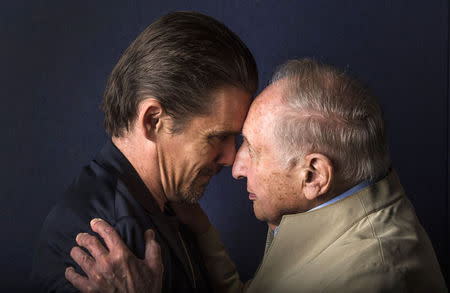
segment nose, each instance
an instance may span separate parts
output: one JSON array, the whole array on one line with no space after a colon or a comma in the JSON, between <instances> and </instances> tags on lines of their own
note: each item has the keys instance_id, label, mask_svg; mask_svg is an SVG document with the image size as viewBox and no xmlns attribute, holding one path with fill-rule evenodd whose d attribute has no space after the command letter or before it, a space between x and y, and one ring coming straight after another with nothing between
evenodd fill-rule
<instances>
[{"instance_id":1,"label":"nose","mask_svg":"<svg viewBox=\"0 0 450 293\"><path fill-rule=\"evenodd\" d=\"M239 149L236 155L232 170L232 176L236 179L243 179L243 178L247 177L247 162L249 158L248 152L244 145L242 145Z\"/></svg>"},{"instance_id":2,"label":"nose","mask_svg":"<svg viewBox=\"0 0 450 293\"><path fill-rule=\"evenodd\" d=\"M224 141L221 153L218 159L217 163L221 165L227 166L231 166L233 164L236 154L236 143L235 138L234 136L230 136Z\"/></svg>"}]
</instances>

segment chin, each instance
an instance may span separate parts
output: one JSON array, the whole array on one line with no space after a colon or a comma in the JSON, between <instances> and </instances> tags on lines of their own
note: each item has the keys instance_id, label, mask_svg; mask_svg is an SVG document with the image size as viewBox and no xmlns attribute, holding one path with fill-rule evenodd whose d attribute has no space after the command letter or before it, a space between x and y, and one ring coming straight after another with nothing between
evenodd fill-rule
<instances>
[{"instance_id":1,"label":"chin","mask_svg":"<svg viewBox=\"0 0 450 293\"><path fill-rule=\"evenodd\" d=\"M254 213L256 218L260 221L268 223L279 223L277 224L273 224L278 226L281 221L282 216L274 215L268 215L264 213L258 209L254 207Z\"/></svg>"},{"instance_id":2,"label":"chin","mask_svg":"<svg viewBox=\"0 0 450 293\"><path fill-rule=\"evenodd\" d=\"M190 188L190 189L186 191L181 193L180 198L180 202L192 204L194 204L196 203L203 197L205 188L201 188L193 189L195 188Z\"/></svg>"},{"instance_id":3,"label":"chin","mask_svg":"<svg viewBox=\"0 0 450 293\"><path fill-rule=\"evenodd\" d=\"M267 220L264 216L264 215L259 213L259 211L254 207L256 206L253 206L254 214L256 218L260 221L266 222Z\"/></svg>"}]
</instances>

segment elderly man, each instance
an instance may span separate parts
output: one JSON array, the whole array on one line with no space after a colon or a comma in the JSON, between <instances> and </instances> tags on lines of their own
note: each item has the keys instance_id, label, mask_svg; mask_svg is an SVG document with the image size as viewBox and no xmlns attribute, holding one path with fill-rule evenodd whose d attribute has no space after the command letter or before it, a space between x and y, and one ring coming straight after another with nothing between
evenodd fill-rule
<instances>
[{"instance_id":1,"label":"elderly man","mask_svg":"<svg viewBox=\"0 0 450 293\"><path fill-rule=\"evenodd\" d=\"M69 258L91 260L80 247L72 249L77 244L89 246L88 234L81 234L74 240L79 231L88 231L91 218L101 217L113 225L133 253L148 261L135 263L134 272L143 278L126 289L141 292L147 283L164 292L211 292L211 284L193 234L185 226L180 224L167 203L172 202L197 203L210 179L223 166L232 165L236 153L234 136L240 133L251 99L257 88L257 69L252 54L239 38L221 23L207 16L189 12L175 12L160 18L143 31L125 52L113 70L107 83L102 105L105 113L105 127L111 139L93 161L81 171L60 202L49 214L43 227L33 267L32 277L35 288L47 292L72 292L77 291L64 277L66 266L68 275L83 271ZM152 271L144 264L150 264L161 255L164 267ZM90 279L98 277L88 273L89 265L80 267L87 272ZM76 283L78 288L89 290L96 289ZM117 275L116 279L120 285L125 275ZM145 273L152 273L157 281L153 282ZM117 259L123 258L124 254L116 254ZM98 260L101 254L92 254ZM145 247L145 238L150 243Z\"/></svg>"},{"instance_id":2,"label":"elderly man","mask_svg":"<svg viewBox=\"0 0 450 293\"><path fill-rule=\"evenodd\" d=\"M194 230L209 272L213 277L217 289L223 292L430 292L446 292L445 284L431 244L402 188L395 171L391 170L382 112L375 98L354 79L329 66L306 59L287 62L276 73L272 83L256 99L251 107L243 127L244 141L235 159L232 173L235 178L247 178L247 186L257 219L268 223L269 229L264 257L253 279L246 284L242 284L220 241L218 234L198 207L181 210L179 217ZM115 233L104 221L97 221L96 228L104 239L114 240L109 249L127 252ZM131 283L134 277L123 269L127 262L115 262L115 272L123 272ZM100 270L98 274L103 281L112 279ZM159 257L150 263L155 268L160 268ZM89 246L89 250L94 252L101 247Z\"/></svg>"}]
</instances>

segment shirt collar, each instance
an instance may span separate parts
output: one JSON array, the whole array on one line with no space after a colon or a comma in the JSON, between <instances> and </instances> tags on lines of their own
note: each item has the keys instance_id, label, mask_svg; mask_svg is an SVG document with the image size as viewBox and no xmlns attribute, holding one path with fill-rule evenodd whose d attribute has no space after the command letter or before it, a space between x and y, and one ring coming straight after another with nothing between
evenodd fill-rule
<instances>
[{"instance_id":1,"label":"shirt collar","mask_svg":"<svg viewBox=\"0 0 450 293\"><path fill-rule=\"evenodd\" d=\"M339 195L322 204L311 209L307 212L319 209L334 203L347 197L369 186L372 182L369 180L365 180L356 185Z\"/></svg>"},{"instance_id":2,"label":"shirt collar","mask_svg":"<svg viewBox=\"0 0 450 293\"><path fill-rule=\"evenodd\" d=\"M341 194L322 204L307 211L308 212L316 210L332 204L349 196L371 185L373 181L368 180L364 180ZM275 236L278 231L278 227L280 226L277 226L274 231Z\"/></svg>"}]
</instances>

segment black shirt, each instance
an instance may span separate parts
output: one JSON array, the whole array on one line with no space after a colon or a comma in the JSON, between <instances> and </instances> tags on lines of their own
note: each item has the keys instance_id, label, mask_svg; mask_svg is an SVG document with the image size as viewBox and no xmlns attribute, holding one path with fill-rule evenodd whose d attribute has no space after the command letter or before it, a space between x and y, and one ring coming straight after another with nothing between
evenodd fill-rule
<instances>
[{"instance_id":1,"label":"black shirt","mask_svg":"<svg viewBox=\"0 0 450 293\"><path fill-rule=\"evenodd\" d=\"M113 226L133 253L140 258L144 258L145 248L144 232L151 227L155 232L156 239L160 245L164 267L163 292L212 292L210 284L194 235L187 228L180 224L174 214L167 206L163 213L134 168L121 152L109 141L102 150L90 164L82 169L81 173L70 186L58 204L51 210L44 223L33 265L32 274L33 286L43 292L74 292L78 291L64 278L65 267L72 266L81 274L81 269L71 258L69 254L72 247L76 246L75 237L79 232L87 232L94 234L89 225L90 220L98 217L104 219Z\"/></svg>"}]
</instances>

